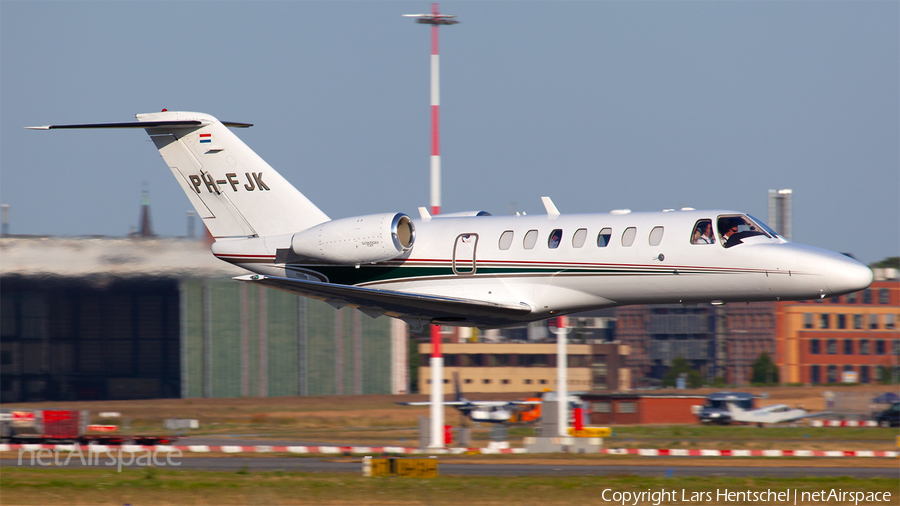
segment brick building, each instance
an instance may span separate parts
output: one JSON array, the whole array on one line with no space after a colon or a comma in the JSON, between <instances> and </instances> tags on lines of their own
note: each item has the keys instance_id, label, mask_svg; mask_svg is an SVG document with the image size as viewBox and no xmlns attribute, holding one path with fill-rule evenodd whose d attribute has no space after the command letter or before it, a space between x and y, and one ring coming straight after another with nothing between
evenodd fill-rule
<instances>
[{"instance_id":1,"label":"brick building","mask_svg":"<svg viewBox=\"0 0 900 506\"><path fill-rule=\"evenodd\" d=\"M458 373L463 393L484 392L534 392L548 389L555 390L557 381L556 354L556 343L446 343L441 347L444 358L444 394L454 393L453 374ZM567 344L568 390L575 391L607 390L612 391L630 389L630 371L624 367L625 359L629 352L628 347L617 343L596 344ZM420 362L418 373L419 392L429 392L431 371L429 364L431 343L420 343L418 347Z\"/></svg>"},{"instance_id":2,"label":"brick building","mask_svg":"<svg viewBox=\"0 0 900 506\"><path fill-rule=\"evenodd\" d=\"M591 425L669 423L697 423L698 419L694 412L694 406L702 406L706 400L706 395L670 394L661 393L647 394L631 392L627 393L593 393L582 395L582 399L589 403L589 416Z\"/></svg>"},{"instance_id":3,"label":"brick building","mask_svg":"<svg viewBox=\"0 0 900 506\"><path fill-rule=\"evenodd\" d=\"M776 304L776 313L778 341L775 361L780 369L782 382L816 384L849 382L870 383L888 381L897 382L900 353L900 282L891 271L878 269L875 278L884 278L884 270L894 279L878 279L867 290L838 297L813 301L781 302Z\"/></svg>"}]
</instances>

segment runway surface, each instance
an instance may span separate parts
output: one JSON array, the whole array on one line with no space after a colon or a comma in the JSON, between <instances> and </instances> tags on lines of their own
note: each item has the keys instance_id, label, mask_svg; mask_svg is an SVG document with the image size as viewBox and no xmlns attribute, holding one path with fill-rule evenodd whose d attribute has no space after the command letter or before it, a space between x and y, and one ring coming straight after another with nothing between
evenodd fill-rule
<instances>
[{"instance_id":1,"label":"runway surface","mask_svg":"<svg viewBox=\"0 0 900 506\"><path fill-rule=\"evenodd\" d=\"M900 478L900 468L883 468L859 467L858 462L848 463L848 467L778 467L774 462L772 467L763 467L644 465L578 465L556 464L480 463L455 463L439 459L439 470L441 475L482 476L592 476L625 475L667 477L691 476L764 477L830 477L845 476L857 478ZM305 457L271 457L259 458L237 457L186 457L173 460L174 466L164 465L160 469L174 469L234 472L244 470L249 472L276 471L340 473L361 473L362 464L360 459ZM17 459L0 459L0 467L19 467ZM39 467L26 457L20 467ZM67 467L78 468L86 467L73 458ZM128 466L127 461L123 467L132 468L144 467L133 463ZM102 468L108 459L104 458L99 466L95 465L89 467ZM116 469L114 465L105 467Z\"/></svg>"}]
</instances>

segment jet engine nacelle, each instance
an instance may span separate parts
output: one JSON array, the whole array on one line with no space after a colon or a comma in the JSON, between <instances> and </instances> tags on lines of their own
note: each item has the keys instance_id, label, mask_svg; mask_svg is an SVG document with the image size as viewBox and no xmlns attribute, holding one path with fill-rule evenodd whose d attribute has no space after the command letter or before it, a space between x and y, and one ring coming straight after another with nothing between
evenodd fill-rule
<instances>
[{"instance_id":1,"label":"jet engine nacelle","mask_svg":"<svg viewBox=\"0 0 900 506\"><path fill-rule=\"evenodd\" d=\"M291 241L291 247L294 253L303 257L328 263L351 264L374 263L394 259L406 252L412 247L415 239L415 229L411 219L404 213L385 213L347 218L325 222L293 235Z\"/></svg>"}]
</instances>

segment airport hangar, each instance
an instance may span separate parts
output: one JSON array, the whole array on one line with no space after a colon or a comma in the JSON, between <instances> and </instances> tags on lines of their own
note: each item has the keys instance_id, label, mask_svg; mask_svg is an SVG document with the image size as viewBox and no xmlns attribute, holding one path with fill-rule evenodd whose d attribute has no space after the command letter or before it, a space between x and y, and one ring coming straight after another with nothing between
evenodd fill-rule
<instances>
[{"instance_id":1,"label":"airport hangar","mask_svg":"<svg viewBox=\"0 0 900 506\"><path fill-rule=\"evenodd\" d=\"M0 238L3 264L0 279L0 396L4 403L21 402L153 398L271 396L405 393L408 387L408 331L405 323L389 318L372 319L351 308L336 310L326 303L229 279L246 272L213 257L204 241L181 238L64 238L13 236Z\"/></svg>"}]
</instances>

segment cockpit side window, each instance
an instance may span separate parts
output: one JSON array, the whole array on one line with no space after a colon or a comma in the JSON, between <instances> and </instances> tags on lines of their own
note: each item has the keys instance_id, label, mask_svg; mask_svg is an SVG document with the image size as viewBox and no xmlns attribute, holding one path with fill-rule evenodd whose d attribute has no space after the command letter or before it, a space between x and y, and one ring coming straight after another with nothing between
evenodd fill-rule
<instances>
[{"instance_id":1,"label":"cockpit side window","mask_svg":"<svg viewBox=\"0 0 900 506\"><path fill-rule=\"evenodd\" d=\"M716 239L714 231L713 233L712 220L710 219L701 219L696 222L691 235L691 244L716 244Z\"/></svg>"},{"instance_id":2,"label":"cockpit side window","mask_svg":"<svg viewBox=\"0 0 900 506\"><path fill-rule=\"evenodd\" d=\"M729 248L742 243L744 239L755 236L764 236L770 238L772 237L748 217L741 215L722 215L717 218L717 227L723 247Z\"/></svg>"}]
</instances>

